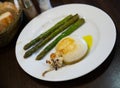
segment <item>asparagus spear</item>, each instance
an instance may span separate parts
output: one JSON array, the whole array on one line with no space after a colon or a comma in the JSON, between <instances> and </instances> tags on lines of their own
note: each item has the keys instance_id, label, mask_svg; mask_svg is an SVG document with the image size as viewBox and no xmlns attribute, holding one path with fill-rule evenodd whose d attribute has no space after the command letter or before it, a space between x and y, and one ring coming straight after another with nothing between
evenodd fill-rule
<instances>
[{"instance_id":1,"label":"asparagus spear","mask_svg":"<svg viewBox=\"0 0 120 88\"><path fill-rule=\"evenodd\" d=\"M32 40L24 46L24 50L26 50L32 46L33 45L40 41L42 39L43 39L53 32L53 31L62 25L70 19L72 18L72 15L69 15L67 16L63 19L57 23L52 27L45 32L39 35L39 36Z\"/></svg>"},{"instance_id":2,"label":"asparagus spear","mask_svg":"<svg viewBox=\"0 0 120 88\"><path fill-rule=\"evenodd\" d=\"M39 43L25 53L24 58L26 58L30 56L40 48L43 46L53 38L58 34L63 31L68 27L74 23L75 21L79 19L79 17L77 13L76 15L75 15L67 22L61 26L56 30L53 32L40 43Z\"/></svg>"},{"instance_id":3,"label":"asparagus spear","mask_svg":"<svg viewBox=\"0 0 120 88\"><path fill-rule=\"evenodd\" d=\"M72 25L65 31L59 36L51 43L46 47L44 48L42 52L39 52L41 53L37 56L36 60L39 60L43 58L55 45L63 38L69 35L73 32L79 27L84 24L85 20L82 18L81 18Z\"/></svg>"}]
</instances>

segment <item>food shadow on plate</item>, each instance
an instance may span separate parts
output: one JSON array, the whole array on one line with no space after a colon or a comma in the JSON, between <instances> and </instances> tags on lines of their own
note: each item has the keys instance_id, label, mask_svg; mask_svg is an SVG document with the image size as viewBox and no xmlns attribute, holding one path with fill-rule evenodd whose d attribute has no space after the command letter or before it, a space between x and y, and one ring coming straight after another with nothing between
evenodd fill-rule
<instances>
[{"instance_id":1,"label":"food shadow on plate","mask_svg":"<svg viewBox=\"0 0 120 88\"><path fill-rule=\"evenodd\" d=\"M115 45L112 51L105 61L98 67L96 69L89 73L81 77L67 81L57 82L52 82L42 81L38 79L34 79L34 82L35 80L38 84L43 85L47 87L51 88L55 87L53 88L59 88L63 87L68 88L80 86L80 85L83 86L83 85L88 83L91 82L99 77L107 70L111 63L114 57L114 56L116 49L116 45Z\"/></svg>"}]
</instances>

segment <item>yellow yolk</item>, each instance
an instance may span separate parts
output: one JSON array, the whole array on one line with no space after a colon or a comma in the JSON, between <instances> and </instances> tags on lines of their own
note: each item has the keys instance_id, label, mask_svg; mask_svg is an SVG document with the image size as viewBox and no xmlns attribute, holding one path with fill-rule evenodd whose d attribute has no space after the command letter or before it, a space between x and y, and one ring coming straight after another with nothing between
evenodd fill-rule
<instances>
[{"instance_id":1,"label":"yellow yolk","mask_svg":"<svg viewBox=\"0 0 120 88\"><path fill-rule=\"evenodd\" d=\"M66 54L70 52L75 50L77 46L76 47L75 40L69 37L68 37L63 39L57 44L56 49L58 51L60 51L64 54Z\"/></svg>"},{"instance_id":2,"label":"yellow yolk","mask_svg":"<svg viewBox=\"0 0 120 88\"><path fill-rule=\"evenodd\" d=\"M89 50L90 49L91 49L93 43L93 39L91 35L86 35L88 36L84 36L83 39L87 42Z\"/></svg>"}]
</instances>

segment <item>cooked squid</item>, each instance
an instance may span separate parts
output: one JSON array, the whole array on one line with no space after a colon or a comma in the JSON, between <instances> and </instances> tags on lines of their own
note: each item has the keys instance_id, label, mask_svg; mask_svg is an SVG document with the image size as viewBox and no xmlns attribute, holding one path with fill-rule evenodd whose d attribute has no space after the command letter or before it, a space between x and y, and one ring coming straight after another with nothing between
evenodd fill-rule
<instances>
[{"instance_id":1,"label":"cooked squid","mask_svg":"<svg viewBox=\"0 0 120 88\"><path fill-rule=\"evenodd\" d=\"M67 65L73 64L79 61L86 55L88 50L88 46L86 42L85 43L84 39L77 40L73 38L68 36L69 37L66 37L59 41L55 48L55 52L50 55L50 59L46 60L46 64L47 62L50 66L50 69L49 69L43 73L43 76L48 72L52 70L58 70L58 69Z\"/></svg>"}]
</instances>

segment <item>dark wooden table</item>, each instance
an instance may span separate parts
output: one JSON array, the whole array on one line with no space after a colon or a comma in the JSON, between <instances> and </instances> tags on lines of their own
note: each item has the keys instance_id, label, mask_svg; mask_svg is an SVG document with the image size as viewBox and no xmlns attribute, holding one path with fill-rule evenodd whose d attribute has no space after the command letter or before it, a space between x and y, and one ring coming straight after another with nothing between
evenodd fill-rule
<instances>
[{"instance_id":1,"label":"dark wooden table","mask_svg":"<svg viewBox=\"0 0 120 88\"><path fill-rule=\"evenodd\" d=\"M23 21L22 25L19 29L19 31L15 37L9 45L3 48L0 48L0 88L120 88L120 0L51 0L52 5L53 7L65 4L72 3L82 3L92 5L97 7L101 9L107 13L113 20L116 26L117 33L117 37L115 46L112 52L103 64L99 66L99 67L90 73L82 77L72 80L64 82L54 82L56 83L42 81L34 78L30 76L22 70L18 63L16 59L15 52L15 44L18 36L20 32L26 24L27 23L26 19L23 19ZM94 13L93 15L95 15Z\"/></svg>"}]
</instances>

